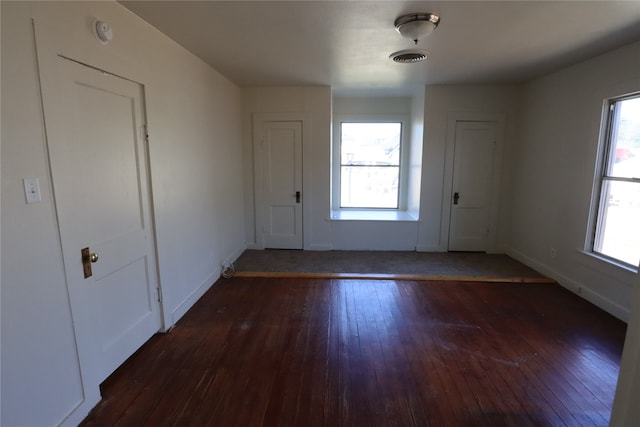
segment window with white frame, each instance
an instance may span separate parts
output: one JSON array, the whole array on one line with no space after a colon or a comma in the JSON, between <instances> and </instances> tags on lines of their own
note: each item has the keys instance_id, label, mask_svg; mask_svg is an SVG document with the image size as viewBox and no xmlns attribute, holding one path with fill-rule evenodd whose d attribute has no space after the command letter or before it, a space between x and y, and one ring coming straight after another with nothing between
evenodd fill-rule
<instances>
[{"instance_id":1,"label":"window with white frame","mask_svg":"<svg viewBox=\"0 0 640 427\"><path fill-rule=\"evenodd\" d=\"M403 127L402 121L353 121L341 121L338 128L339 138L339 146L337 150L339 157L339 183L336 188L340 191L336 198L339 208L372 209L399 209L401 204L402 145Z\"/></svg>"},{"instance_id":2,"label":"window with white frame","mask_svg":"<svg viewBox=\"0 0 640 427\"><path fill-rule=\"evenodd\" d=\"M605 132L602 141L599 181L597 210L594 225L591 251L595 253L630 266L638 267L640 259L640 92L627 96L611 99L607 102L604 117Z\"/></svg>"}]
</instances>

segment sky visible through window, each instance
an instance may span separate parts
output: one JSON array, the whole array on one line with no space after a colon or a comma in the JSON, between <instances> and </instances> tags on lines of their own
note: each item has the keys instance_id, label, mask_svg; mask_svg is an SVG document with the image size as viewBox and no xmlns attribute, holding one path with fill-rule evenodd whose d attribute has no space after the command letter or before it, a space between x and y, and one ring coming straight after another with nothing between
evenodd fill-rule
<instances>
[{"instance_id":1,"label":"sky visible through window","mask_svg":"<svg viewBox=\"0 0 640 427\"><path fill-rule=\"evenodd\" d=\"M398 188L400 176L400 152L402 125L398 122L392 123L341 123L340 172L340 206L344 208L388 208L397 209L399 204L399 197Z\"/></svg>"}]
</instances>

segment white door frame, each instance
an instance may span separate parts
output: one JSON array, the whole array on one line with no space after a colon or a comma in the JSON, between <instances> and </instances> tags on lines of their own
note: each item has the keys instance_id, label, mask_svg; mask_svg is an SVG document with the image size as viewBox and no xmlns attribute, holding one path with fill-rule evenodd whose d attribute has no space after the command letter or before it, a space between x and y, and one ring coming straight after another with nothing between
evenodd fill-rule
<instances>
[{"instance_id":1,"label":"white door frame","mask_svg":"<svg viewBox=\"0 0 640 427\"><path fill-rule=\"evenodd\" d=\"M265 223L265 217L263 208L264 202L264 193L262 183L262 179L264 172L262 145L263 123L276 121L301 122L302 126L302 201L303 231L303 249L308 249L310 245L309 221L312 203L311 196L311 180L305 166L310 163L308 157L310 150L306 149L311 137L311 117L309 113L299 112L291 113L254 113L252 117L253 127L252 126L254 178L253 185L254 189L255 245L247 245L253 249L265 249L264 231Z\"/></svg>"},{"instance_id":2,"label":"white door frame","mask_svg":"<svg viewBox=\"0 0 640 427\"><path fill-rule=\"evenodd\" d=\"M58 114L50 114L56 107L47 105L47 100L55 98L58 94L57 89L53 90L52 85L57 85L58 73L50 67L56 67L48 57L42 64L40 68L43 96L43 111L45 115L47 134L47 149L49 153L49 164L53 188L52 194L56 209L58 233L61 244L65 271L67 278L71 277L77 269L76 263L79 259L77 247L68 245L69 242L64 239L65 233L63 232L59 206L59 196L56 191L57 186L60 179L51 152L51 128L59 129L61 125L58 121ZM142 141L141 163L145 164L144 175L140 184L145 186L145 209L147 213L144 220L148 225L147 239L149 249L147 253L150 271L149 276L151 280L150 287L152 294L153 303L157 304L159 325L159 331L164 330L164 320L158 264L155 223L152 192L148 144L144 140L146 135L140 135ZM54 60L74 63L80 67L108 74L118 79L136 84L140 88L141 118L145 129L147 121L146 117L145 86L140 83L61 55L56 55ZM70 285L70 279L67 279L67 287L70 291L70 299L72 311L76 323L78 318L87 315L83 301L71 293L76 287ZM93 336L96 331L86 329L86 335ZM59 138L65 132L56 131L54 137ZM82 341L77 337L78 346ZM93 317L93 313L89 313L89 317ZM147 133L141 129L137 131ZM80 327L76 325L76 332ZM92 359L98 357L93 354Z\"/></svg>"},{"instance_id":3,"label":"white door frame","mask_svg":"<svg viewBox=\"0 0 640 427\"><path fill-rule=\"evenodd\" d=\"M41 101L44 102L44 92L57 85L55 73L45 71L57 69L55 62L61 56L100 70L109 70L108 73L135 82L143 87L143 100L145 99L143 77L135 72L128 61L107 50L97 49L91 40L71 37L48 21L33 19L41 94ZM63 425L77 425L101 399L95 364L97 359L94 339L91 331L82 320L92 315L88 307L79 307L77 299L71 292L67 291L70 302L71 314L74 324L75 345L82 385L83 397L60 424ZM157 238L150 166L150 154L147 149L145 154L149 204L149 236L152 240L151 244L152 250L148 255L155 259L154 265L158 291L161 292L157 245ZM69 249L65 250L62 235L58 229L58 241L62 251L65 273L67 266L64 260ZM162 296L159 302L161 331L165 330ZM52 166L49 158L47 158L47 166L49 174L53 175ZM55 192L52 192L53 201L57 216ZM45 139L48 152L49 138L46 134ZM70 289L69 280L66 280L66 288ZM146 120L146 107L144 113ZM78 248L72 248L73 252ZM43 102L43 112L45 107Z\"/></svg>"},{"instance_id":4,"label":"white door frame","mask_svg":"<svg viewBox=\"0 0 640 427\"><path fill-rule=\"evenodd\" d=\"M497 231L502 164L504 140L504 130L506 118L505 114L495 113L456 112L448 114L448 119L446 139L445 162L443 185L440 239L439 245L441 251L446 252L448 248L451 207L451 196L453 182L455 150L456 126L458 122L496 122L496 143L494 155L493 172L491 186L491 194L489 203L489 231L487 241L487 253L493 253L498 252L497 243Z\"/></svg>"}]
</instances>

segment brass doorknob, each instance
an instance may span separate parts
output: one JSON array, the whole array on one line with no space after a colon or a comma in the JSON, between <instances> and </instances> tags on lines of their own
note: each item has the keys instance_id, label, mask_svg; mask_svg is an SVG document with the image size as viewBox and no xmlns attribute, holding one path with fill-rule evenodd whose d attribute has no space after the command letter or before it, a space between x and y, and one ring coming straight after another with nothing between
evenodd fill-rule
<instances>
[{"instance_id":1,"label":"brass doorknob","mask_svg":"<svg viewBox=\"0 0 640 427\"><path fill-rule=\"evenodd\" d=\"M99 257L97 253L91 253L90 256L90 261L93 263L97 262L99 258Z\"/></svg>"}]
</instances>

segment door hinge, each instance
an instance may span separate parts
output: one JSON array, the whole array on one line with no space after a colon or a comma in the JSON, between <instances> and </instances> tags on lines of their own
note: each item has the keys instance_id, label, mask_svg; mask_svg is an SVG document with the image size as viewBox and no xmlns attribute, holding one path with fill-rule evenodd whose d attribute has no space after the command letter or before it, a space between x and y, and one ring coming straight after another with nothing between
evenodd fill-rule
<instances>
[{"instance_id":1,"label":"door hinge","mask_svg":"<svg viewBox=\"0 0 640 427\"><path fill-rule=\"evenodd\" d=\"M157 301L160 302L161 302L162 298L161 297L161 292L159 287L156 288L157 296Z\"/></svg>"},{"instance_id":2,"label":"door hinge","mask_svg":"<svg viewBox=\"0 0 640 427\"><path fill-rule=\"evenodd\" d=\"M148 128L146 124L144 124L143 127L143 137L146 143L149 143L149 137Z\"/></svg>"}]
</instances>

